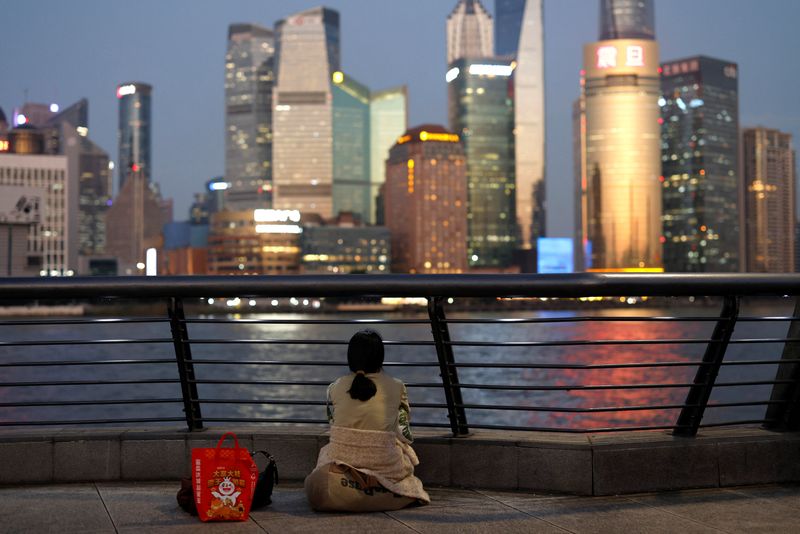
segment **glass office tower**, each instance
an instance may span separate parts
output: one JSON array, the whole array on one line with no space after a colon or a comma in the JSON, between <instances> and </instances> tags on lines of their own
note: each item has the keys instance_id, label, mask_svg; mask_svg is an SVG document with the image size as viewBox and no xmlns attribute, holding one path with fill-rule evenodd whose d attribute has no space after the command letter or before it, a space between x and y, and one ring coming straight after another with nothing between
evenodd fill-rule
<instances>
[{"instance_id":1,"label":"glass office tower","mask_svg":"<svg viewBox=\"0 0 800 534\"><path fill-rule=\"evenodd\" d=\"M601 0L600 9L600 40L625 39L636 39L655 40L655 21L653 0Z\"/></svg>"},{"instance_id":2,"label":"glass office tower","mask_svg":"<svg viewBox=\"0 0 800 534\"><path fill-rule=\"evenodd\" d=\"M332 74L333 119L333 213L350 212L356 215L363 221L369 219L371 206L370 199L370 94L367 88L340 71Z\"/></svg>"},{"instance_id":3,"label":"glass office tower","mask_svg":"<svg viewBox=\"0 0 800 534\"><path fill-rule=\"evenodd\" d=\"M386 161L389 155L389 151L396 141L407 130L408 104L408 95L406 86L401 86L371 93L370 108L370 202L369 217L364 221L370 224L375 224L377 220L378 205L377 204L381 186L385 183Z\"/></svg>"},{"instance_id":4,"label":"glass office tower","mask_svg":"<svg viewBox=\"0 0 800 534\"><path fill-rule=\"evenodd\" d=\"M514 75L516 209L520 255L518 262L524 271L533 271L535 264L535 249L538 238L546 235L545 128L544 53L543 10L542 0L496 0L495 7L496 28L495 37L496 54L515 58L516 64Z\"/></svg>"},{"instance_id":5,"label":"glass office tower","mask_svg":"<svg viewBox=\"0 0 800 534\"><path fill-rule=\"evenodd\" d=\"M508 60L488 59L462 59L450 64L448 75L449 118L452 131L460 136L464 145L468 191L468 259L470 267L504 268L512 266L516 240L514 130L513 82L512 78L513 66Z\"/></svg>"},{"instance_id":6,"label":"glass office tower","mask_svg":"<svg viewBox=\"0 0 800 534\"><path fill-rule=\"evenodd\" d=\"M118 139L119 146L118 169L118 182L120 190L131 173L141 173L149 183L151 176L151 104L152 86L139 82L128 82L117 86L116 94L119 101L119 116Z\"/></svg>"},{"instance_id":7,"label":"glass office tower","mask_svg":"<svg viewBox=\"0 0 800 534\"><path fill-rule=\"evenodd\" d=\"M274 110L273 123L274 130L273 149L273 207L283 209L295 209L329 218L333 215L332 189L333 183L333 140L331 79L333 73L340 70L339 33L339 13L326 8L315 8L291 16L276 24L278 78L273 97Z\"/></svg>"},{"instance_id":8,"label":"glass office tower","mask_svg":"<svg viewBox=\"0 0 800 534\"><path fill-rule=\"evenodd\" d=\"M662 63L661 80L662 155L663 249L665 270L675 272L737 272L739 268L739 166L738 69L735 63L701 56Z\"/></svg>"},{"instance_id":9,"label":"glass office tower","mask_svg":"<svg viewBox=\"0 0 800 534\"><path fill-rule=\"evenodd\" d=\"M494 55L494 45L493 41L494 27L492 18L479 0L460 0L448 17L446 26L447 38L447 60L448 64L458 59L469 57L489 57Z\"/></svg>"},{"instance_id":10,"label":"glass office tower","mask_svg":"<svg viewBox=\"0 0 800 534\"><path fill-rule=\"evenodd\" d=\"M253 24L233 24L229 27L225 69L226 130L225 177L231 185L226 194L231 209L241 210L271 207L272 187L272 91L274 84L274 35L272 30Z\"/></svg>"}]
</instances>

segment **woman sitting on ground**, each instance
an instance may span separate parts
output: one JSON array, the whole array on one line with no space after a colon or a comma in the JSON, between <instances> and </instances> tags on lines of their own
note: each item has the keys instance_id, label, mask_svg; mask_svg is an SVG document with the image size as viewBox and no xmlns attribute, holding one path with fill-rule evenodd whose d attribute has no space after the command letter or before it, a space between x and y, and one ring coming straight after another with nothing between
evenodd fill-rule
<instances>
[{"instance_id":1,"label":"woman sitting on ground","mask_svg":"<svg viewBox=\"0 0 800 534\"><path fill-rule=\"evenodd\" d=\"M331 425L330 443L321 449L316 468L305 480L305 490L312 508L319 511L382 511L399 509L416 502L426 504L431 501L420 480L412 474L419 461L410 445L412 441L407 393L403 383L382 371L384 356L383 342L379 334L371 330L363 330L352 336L348 348L348 363L351 373L336 380L328 388L328 418Z\"/></svg>"}]
</instances>

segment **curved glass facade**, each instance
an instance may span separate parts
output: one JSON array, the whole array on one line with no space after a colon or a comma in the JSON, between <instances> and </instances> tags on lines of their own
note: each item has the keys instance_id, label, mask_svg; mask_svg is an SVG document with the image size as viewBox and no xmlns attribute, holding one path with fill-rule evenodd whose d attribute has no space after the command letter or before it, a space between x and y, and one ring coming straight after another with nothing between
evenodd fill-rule
<instances>
[{"instance_id":1,"label":"curved glass facade","mask_svg":"<svg viewBox=\"0 0 800 534\"><path fill-rule=\"evenodd\" d=\"M658 45L655 41L633 40L613 40L589 44L584 47L585 86L583 91L585 123L584 211L585 229L591 251L591 268L596 269L662 269L661 220L661 166Z\"/></svg>"},{"instance_id":2,"label":"curved glass facade","mask_svg":"<svg viewBox=\"0 0 800 534\"><path fill-rule=\"evenodd\" d=\"M655 39L655 21L653 0L600 0L600 40L621 39Z\"/></svg>"}]
</instances>

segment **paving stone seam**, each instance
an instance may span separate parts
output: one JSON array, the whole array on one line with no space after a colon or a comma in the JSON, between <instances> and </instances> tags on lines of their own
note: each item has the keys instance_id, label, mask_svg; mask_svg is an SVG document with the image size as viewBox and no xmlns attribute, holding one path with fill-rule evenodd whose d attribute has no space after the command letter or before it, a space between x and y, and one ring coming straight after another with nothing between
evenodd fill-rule
<instances>
[{"instance_id":1,"label":"paving stone seam","mask_svg":"<svg viewBox=\"0 0 800 534\"><path fill-rule=\"evenodd\" d=\"M769 502L771 506L776 506L797 512L797 508L790 505L785 504L781 502L777 502L773 500L763 496L759 496L750 494L745 492L740 489L728 488L719 488L723 491L739 496L743 496L752 499Z\"/></svg>"},{"instance_id":2,"label":"paving stone seam","mask_svg":"<svg viewBox=\"0 0 800 534\"><path fill-rule=\"evenodd\" d=\"M666 508L638 500L634 497L630 496L626 496L621 498L623 498L632 502L640 506L646 506L679 518L699 525L706 529L727 534L734 534L731 532L708 524L690 517L684 516L676 513ZM715 490L720 491L720 488L711 488Z\"/></svg>"},{"instance_id":3,"label":"paving stone seam","mask_svg":"<svg viewBox=\"0 0 800 534\"><path fill-rule=\"evenodd\" d=\"M521 513L526 516L535 519L551 526L559 530L573 534L577 534L577 533L562 526L547 520L547 519L537 516L531 513L516 507L511 504L502 501L494 497L479 490L473 490L477 493L504 506Z\"/></svg>"},{"instance_id":4,"label":"paving stone seam","mask_svg":"<svg viewBox=\"0 0 800 534\"><path fill-rule=\"evenodd\" d=\"M266 533L269 534L269 530L260 524L256 518L252 516L249 517L249 522L255 524L257 528Z\"/></svg>"},{"instance_id":5,"label":"paving stone seam","mask_svg":"<svg viewBox=\"0 0 800 534\"><path fill-rule=\"evenodd\" d=\"M409 529L409 530L418 534L423 534L422 532L414 528L400 519L400 518L396 517L389 512L382 512L384 516L385 515L404 526Z\"/></svg>"},{"instance_id":6,"label":"paving stone seam","mask_svg":"<svg viewBox=\"0 0 800 534\"><path fill-rule=\"evenodd\" d=\"M96 483L92 484L96 492L113 528L115 533L119 534L119 531L113 517L110 512L107 506L100 490Z\"/></svg>"}]
</instances>

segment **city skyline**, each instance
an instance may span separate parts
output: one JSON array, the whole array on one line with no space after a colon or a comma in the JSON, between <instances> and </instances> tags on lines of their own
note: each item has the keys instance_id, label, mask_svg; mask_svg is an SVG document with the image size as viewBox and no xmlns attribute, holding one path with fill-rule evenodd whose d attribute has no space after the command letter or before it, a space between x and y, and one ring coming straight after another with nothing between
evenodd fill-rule
<instances>
[{"instance_id":1,"label":"city skyline","mask_svg":"<svg viewBox=\"0 0 800 534\"><path fill-rule=\"evenodd\" d=\"M239 2L189 11L143 2L138 16L122 6L83 4L77 13L53 2L44 10L19 5L8 11L21 29L53 19L61 22L53 31L29 44L24 52L3 58L0 67L16 75L0 79L0 104L8 115L26 100L33 102L56 102L65 107L85 96L90 102L90 137L110 154L116 153L116 85L133 78L153 85L153 180L160 184L164 197L174 197L177 218L184 219L194 192L201 191L206 181L224 169L224 112L223 65L228 24L245 21L268 26L289 14L319 4L299 1L268 9L253 2ZM678 0L656 3L657 33L660 37L662 61L703 54L735 60L741 68L741 126L762 125L800 135L800 118L790 94L797 74L780 64L783 50L796 48L800 38L787 28L800 6L784 1L761 2L757 12L751 3L738 0L709 0L699 3ZM456 2L408 2L402 6L369 6L346 0L324 3L342 14L343 69L371 88L409 84L409 126L427 122L446 124L446 19ZM572 163L570 106L578 92L581 45L596 38L597 0L550 1L545 2L545 69L547 96L548 191L548 235L569 236L572 232ZM75 31L63 32L70 22L107 21L116 31L98 28L96 40ZM167 30L181 19L198 26L175 44ZM144 26L152 40L131 45L130 27ZM57 59L52 53L53 41L63 40ZM406 30L412 22L417 28L411 41ZM377 20L393 20L381 32ZM23 37L12 27L10 41ZM494 2L486 1L486 9L494 15Z\"/></svg>"}]
</instances>

